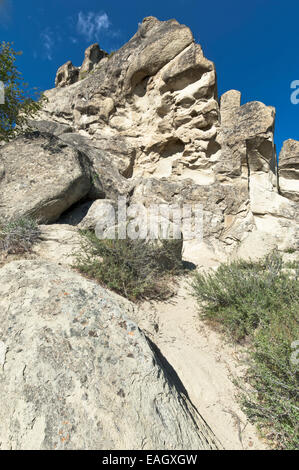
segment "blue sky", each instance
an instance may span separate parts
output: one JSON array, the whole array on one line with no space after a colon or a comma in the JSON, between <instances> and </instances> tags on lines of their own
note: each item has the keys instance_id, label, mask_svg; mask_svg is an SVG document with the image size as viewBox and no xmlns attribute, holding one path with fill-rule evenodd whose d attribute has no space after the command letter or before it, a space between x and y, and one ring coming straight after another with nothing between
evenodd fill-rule
<instances>
[{"instance_id":1,"label":"blue sky","mask_svg":"<svg viewBox=\"0 0 299 470\"><path fill-rule=\"evenodd\" d=\"M90 44L97 41L101 47L109 52L119 48L136 32L139 23L146 16L155 16L161 20L174 18L190 27L197 42L201 44L207 57L215 62L217 71L219 95L232 88L240 90L242 94L242 103L257 100L276 107L276 142L279 150L283 141L289 138L299 140L298 124L299 106L291 103L291 82L298 80L299 86L299 0L214 0L209 2L205 0L151 0L147 2L136 0L118 1L108 0L53 0L49 1L37 0L0 0L0 40L13 41L17 50L22 50L23 54L18 60L18 66L29 85L44 90L53 87L57 68L70 59L76 66L82 63L85 48Z\"/></svg>"}]
</instances>

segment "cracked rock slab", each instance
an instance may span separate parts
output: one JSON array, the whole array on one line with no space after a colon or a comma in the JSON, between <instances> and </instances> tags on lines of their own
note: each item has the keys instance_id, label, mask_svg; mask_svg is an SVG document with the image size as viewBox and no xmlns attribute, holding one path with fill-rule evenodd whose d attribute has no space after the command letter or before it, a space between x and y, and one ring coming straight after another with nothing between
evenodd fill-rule
<instances>
[{"instance_id":1,"label":"cracked rock slab","mask_svg":"<svg viewBox=\"0 0 299 470\"><path fill-rule=\"evenodd\" d=\"M0 372L0 449L194 449L214 449L218 447L217 440L210 429L192 405L181 382L175 372L156 348L152 346L138 326L127 317L125 304L117 301L116 297L95 283L50 262L35 260L12 262L1 269L0 302L0 339L6 346L5 362Z\"/></svg>"}]
</instances>

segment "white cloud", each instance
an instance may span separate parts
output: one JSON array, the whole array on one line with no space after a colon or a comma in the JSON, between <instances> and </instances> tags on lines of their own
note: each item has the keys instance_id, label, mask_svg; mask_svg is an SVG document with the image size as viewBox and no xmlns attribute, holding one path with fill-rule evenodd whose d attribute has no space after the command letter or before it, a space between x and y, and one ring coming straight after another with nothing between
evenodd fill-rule
<instances>
[{"instance_id":1,"label":"white cloud","mask_svg":"<svg viewBox=\"0 0 299 470\"><path fill-rule=\"evenodd\" d=\"M92 39L98 40L100 33L104 30L109 30L110 22L107 13L101 13L89 12L84 14L81 10L78 15L77 28L77 32L85 37L86 40L89 41L94 40Z\"/></svg>"},{"instance_id":2,"label":"white cloud","mask_svg":"<svg viewBox=\"0 0 299 470\"><path fill-rule=\"evenodd\" d=\"M48 28L41 33L41 37L43 42L43 45L45 56L48 60L52 60L52 51L54 44L55 41L54 40L52 30L51 32L50 28Z\"/></svg>"}]
</instances>

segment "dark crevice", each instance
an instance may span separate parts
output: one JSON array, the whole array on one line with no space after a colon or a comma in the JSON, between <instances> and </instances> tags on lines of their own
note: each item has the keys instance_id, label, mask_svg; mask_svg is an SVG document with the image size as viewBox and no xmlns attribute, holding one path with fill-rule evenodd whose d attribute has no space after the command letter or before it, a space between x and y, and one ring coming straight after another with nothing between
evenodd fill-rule
<instances>
[{"instance_id":1,"label":"dark crevice","mask_svg":"<svg viewBox=\"0 0 299 470\"><path fill-rule=\"evenodd\" d=\"M127 179L131 178L133 175L134 168L135 164L136 156L136 149L133 153L133 154L130 159L130 163L128 167L122 172L120 172L123 177Z\"/></svg>"},{"instance_id":2,"label":"dark crevice","mask_svg":"<svg viewBox=\"0 0 299 470\"><path fill-rule=\"evenodd\" d=\"M206 155L208 159L218 151L221 149L221 145L217 142L214 140L210 140L208 144L207 151L206 150Z\"/></svg>"},{"instance_id":3,"label":"dark crevice","mask_svg":"<svg viewBox=\"0 0 299 470\"><path fill-rule=\"evenodd\" d=\"M70 225L74 226L79 224L87 214L88 211L94 201L86 197L75 203L62 213L59 218L55 223L58 224L63 224Z\"/></svg>"},{"instance_id":4,"label":"dark crevice","mask_svg":"<svg viewBox=\"0 0 299 470\"><path fill-rule=\"evenodd\" d=\"M148 342L150 347L154 354L156 362L160 367L163 371L168 382L170 386L175 388L179 394L183 395L190 400L188 393L177 373L170 363L169 363L156 344L150 339L146 336Z\"/></svg>"}]
</instances>

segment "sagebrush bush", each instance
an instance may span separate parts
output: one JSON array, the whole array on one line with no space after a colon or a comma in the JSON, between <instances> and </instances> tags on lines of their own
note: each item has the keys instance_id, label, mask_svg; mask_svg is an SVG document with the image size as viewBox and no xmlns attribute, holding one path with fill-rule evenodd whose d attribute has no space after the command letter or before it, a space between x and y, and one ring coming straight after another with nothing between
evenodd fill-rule
<instances>
[{"instance_id":1,"label":"sagebrush bush","mask_svg":"<svg viewBox=\"0 0 299 470\"><path fill-rule=\"evenodd\" d=\"M219 320L223 324L236 340L240 340L251 333L260 323L261 319L265 319L273 311L279 312L287 303L299 300L299 286L297 278L292 279L282 262L282 258L274 253L259 262L246 262L241 260L226 264L222 264L216 271L203 274L195 273L192 284L194 296L204 305L204 315L215 320Z\"/></svg>"},{"instance_id":2,"label":"sagebrush bush","mask_svg":"<svg viewBox=\"0 0 299 470\"><path fill-rule=\"evenodd\" d=\"M252 388L252 393L246 392L242 393L242 403L249 417L263 428L268 437L272 438L278 448L287 449L294 449L299 447L299 394L298 365L291 363L292 342L299 340L299 263L293 263L291 271L287 269L279 255L273 253L259 262L250 262L238 261L228 264L223 264L213 273L195 274L192 283L193 294L200 304L204 317L211 319L222 325L237 342L246 337L249 341L248 355L249 359L247 379Z\"/></svg>"},{"instance_id":3,"label":"sagebrush bush","mask_svg":"<svg viewBox=\"0 0 299 470\"><path fill-rule=\"evenodd\" d=\"M177 240L164 240L148 243L143 240L134 240L126 239L122 240L98 239L93 231L81 231L83 242L80 252L76 254L76 261L75 266L79 271L96 280L106 287L131 300L135 300L143 298L152 299L158 299L167 298L172 292L171 286L175 276L183 270L182 260L178 258L176 249Z\"/></svg>"},{"instance_id":4,"label":"sagebrush bush","mask_svg":"<svg viewBox=\"0 0 299 470\"><path fill-rule=\"evenodd\" d=\"M37 224L33 219L24 217L13 221L0 224L0 249L9 254L19 254L27 252L31 250L33 244L37 242L40 236L40 232L39 228Z\"/></svg>"}]
</instances>

